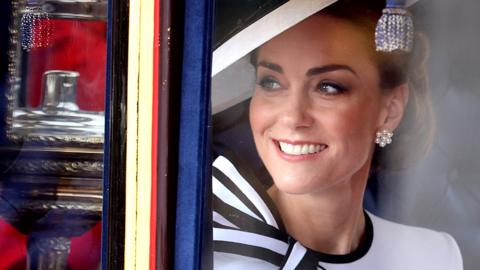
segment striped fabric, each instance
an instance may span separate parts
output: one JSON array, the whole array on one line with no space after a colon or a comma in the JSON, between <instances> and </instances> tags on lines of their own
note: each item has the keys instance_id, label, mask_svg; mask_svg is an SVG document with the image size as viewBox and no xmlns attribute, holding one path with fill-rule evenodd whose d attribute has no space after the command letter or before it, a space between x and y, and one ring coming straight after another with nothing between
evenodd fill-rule
<instances>
[{"instance_id":1,"label":"striped fabric","mask_svg":"<svg viewBox=\"0 0 480 270\"><path fill-rule=\"evenodd\" d=\"M214 252L229 253L262 260L276 266L276 270L280 267L287 252L288 248L288 236L280 230L281 226L281 222L278 216L271 210L267 204L268 200L266 193L262 193L256 190L235 167L227 158L220 156L214 161L212 172L213 206L213 230Z\"/></svg>"},{"instance_id":2,"label":"striped fabric","mask_svg":"<svg viewBox=\"0 0 480 270\"><path fill-rule=\"evenodd\" d=\"M287 234L274 204L254 174L239 160L228 152L214 160L212 171L213 205L213 227L214 269L225 270L369 270L377 269L400 270L408 269L413 270L435 269L440 270L463 270L461 255L457 244L450 235L432 230L404 225L388 221L369 213L365 212L366 226L362 241L357 249L348 254L338 255L322 253L305 247ZM224 157L228 153L229 160Z\"/></svg>"},{"instance_id":3,"label":"striped fabric","mask_svg":"<svg viewBox=\"0 0 480 270\"><path fill-rule=\"evenodd\" d=\"M308 255L308 250L299 243L285 233L281 220L270 198L264 189L255 183L255 177L242 167L234 165L230 160L223 156L219 156L213 163L212 174L213 204L213 226L214 258L214 269L230 270L235 269L249 270L258 269L266 270L271 269L325 269L315 260L311 260Z\"/></svg>"}]
</instances>

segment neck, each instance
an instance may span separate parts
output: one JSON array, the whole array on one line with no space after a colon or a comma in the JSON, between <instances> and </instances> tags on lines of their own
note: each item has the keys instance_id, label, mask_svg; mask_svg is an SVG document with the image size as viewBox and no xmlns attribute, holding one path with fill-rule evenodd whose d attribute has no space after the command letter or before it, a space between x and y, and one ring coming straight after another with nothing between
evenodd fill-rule
<instances>
[{"instance_id":1,"label":"neck","mask_svg":"<svg viewBox=\"0 0 480 270\"><path fill-rule=\"evenodd\" d=\"M363 196L366 184L368 174L368 170L365 172L360 172L355 176L332 187L316 193L299 195L285 193L279 190L274 186L268 190L280 213L288 233L294 238L305 246L317 251L330 254L347 254L357 249L361 242L365 229L365 218L363 212Z\"/></svg>"}]
</instances>

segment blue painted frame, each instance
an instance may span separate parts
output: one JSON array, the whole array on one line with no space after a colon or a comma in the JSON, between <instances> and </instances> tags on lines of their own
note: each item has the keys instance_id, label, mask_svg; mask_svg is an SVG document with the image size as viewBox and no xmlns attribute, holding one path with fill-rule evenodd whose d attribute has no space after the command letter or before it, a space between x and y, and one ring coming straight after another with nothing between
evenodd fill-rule
<instances>
[{"instance_id":1,"label":"blue painted frame","mask_svg":"<svg viewBox=\"0 0 480 270\"><path fill-rule=\"evenodd\" d=\"M211 168L211 134L210 85L213 18L213 1L209 0L200 1L196 0L185 0L185 12L182 82L180 102L179 149L177 199L174 269L180 270L199 269L212 269L211 228L211 190L210 186Z\"/></svg>"}]
</instances>

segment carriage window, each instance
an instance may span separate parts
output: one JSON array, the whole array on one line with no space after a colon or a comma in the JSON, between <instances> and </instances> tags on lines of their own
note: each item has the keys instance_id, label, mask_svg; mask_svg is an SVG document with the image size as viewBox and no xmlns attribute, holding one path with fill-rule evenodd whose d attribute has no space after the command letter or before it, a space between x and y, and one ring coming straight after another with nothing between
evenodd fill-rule
<instances>
[{"instance_id":1,"label":"carriage window","mask_svg":"<svg viewBox=\"0 0 480 270\"><path fill-rule=\"evenodd\" d=\"M372 232L393 238L397 237L382 225L385 219L400 227L404 225L426 228L423 240L444 231L447 236L448 255L459 269L474 269L480 260L474 255L480 246L477 235L480 220L478 195L480 191L478 163L480 150L475 138L480 128L478 121L480 97L478 89L480 57L475 52L480 44L480 40L475 30L480 21L474 13L480 6L474 0L461 5L428 0L408 1L404 8L412 14L414 29L406 17L396 17L402 24L402 31L412 31L411 40L397 40L386 47L381 24L394 28L395 23L386 21L391 14L382 2L380 6L362 1L358 4L347 1L312 1L309 13L291 1L273 1L266 5L261 1L252 1L247 6L219 0L216 4L212 75L213 163L212 168L214 269L225 269L237 265L256 265L269 269L289 268L326 269L334 263L358 269L358 259L363 257L363 267L373 262L374 246L382 245ZM353 237L351 249L335 249L324 242L339 244L342 240L328 233L328 226L336 223L349 212L360 223L348 223L362 232L359 238ZM371 122L372 117L378 118L378 112L370 108L380 105L375 98L367 103L361 101L366 91L382 100L386 96L403 104L394 112L391 107L383 111L387 116L380 124ZM368 72L370 68L379 79L369 86ZM359 62L366 50L365 56L378 66ZM447 15L453 10L464 15L460 18ZM342 228L332 227L330 232L345 233ZM410 251L429 253L411 246ZM362 27L351 27L353 23L362 22ZM369 46L358 41L367 38ZM361 201L349 196L352 191ZM377 58L372 58L378 51L383 51ZM366 185L359 189L358 181Z\"/></svg>"},{"instance_id":2,"label":"carriage window","mask_svg":"<svg viewBox=\"0 0 480 270\"><path fill-rule=\"evenodd\" d=\"M100 262L101 219L102 215L103 159L107 53L107 0L12 0L1 2L2 19L1 24L2 60L0 90L1 141L0 148L0 250L2 257L0 269L98 269Z\"/></svg>"}]
</instances>

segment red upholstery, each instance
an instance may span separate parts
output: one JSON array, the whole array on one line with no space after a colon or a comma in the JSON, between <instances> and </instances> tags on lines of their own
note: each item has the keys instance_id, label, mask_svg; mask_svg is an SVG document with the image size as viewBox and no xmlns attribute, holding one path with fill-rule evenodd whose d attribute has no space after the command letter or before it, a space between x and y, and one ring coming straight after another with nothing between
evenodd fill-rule
<instances>
[{"instance_id":1,"label":"red upholstery","mask_svg":"<svg viewBox=\"0 0 480 270\"><path fill-rule=\"evenodd\" d=\"M71 251L68 260L68 270L83 270L98 269L101 253L101 223L98 223L94 228L81 236L72 238ZM26 243L27 237L19 232L14 228L3 220L0 219L0 270L22 270L26 269Z\"/></svg>"},{"instance_id":2,"label":"red upholstery","mask_svg":"<svg viewBox=\"0 0 480 270\"><path fill-rule=\"evenodd\" d=\"M106 31L107 27L106 22L98 21L55 19L51 19L52 33L50 44L47 48L33 48L28 55L27 75L27 90L28 88L27 102L30 106L35 107L41 103L42 87L42 76L45 71L50 70L68 70L80 72L79 80L77 86L77 102L80 109L94 111L103 111L105 99L106 51Z\"/></svg>"},{"instance_id":3,"label":"red upholstery","mask_svg":"<svg viewBox=\"0 0 480 270\"><path fill-rule=\"evenodd\" d=\"M21 234L17 231L10 225L3 220L0 219L0 270L9 269L25 269L26 242L26 236Z\"/></svg>"}]
</instances>

